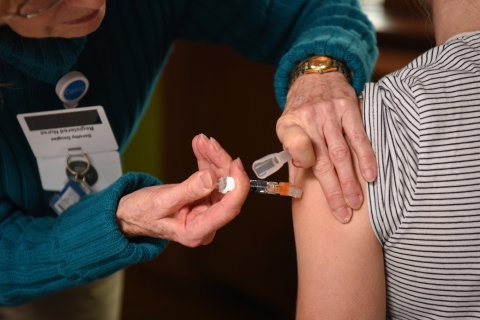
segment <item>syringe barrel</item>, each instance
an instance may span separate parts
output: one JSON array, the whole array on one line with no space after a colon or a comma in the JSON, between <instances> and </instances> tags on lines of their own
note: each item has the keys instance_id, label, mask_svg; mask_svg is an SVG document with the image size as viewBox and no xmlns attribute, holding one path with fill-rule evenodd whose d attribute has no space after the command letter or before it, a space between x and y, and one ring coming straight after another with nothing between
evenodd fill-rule
<instances>
[{"instance_id":1,"label":"syringe barrel","mask_svg":"<svg viewBox=\"0 0 480 320\"><path fill-rule=\"evenodd\" d=\"M260 180L250 180L250 193L266 194L267 193L268 185L268 181Z\"/></svg>"},{"instance_id":2,"label":"syringe barrel","mask_svg":"<svg viewBox=\"0 0 480 320\"><path fill-rule=\"evenodd\" d=\"M271 181L257 180L250 180L250 193L265 194L273 194L271 195L279 194L283 196L289 196L295 198L301 198L302 194L302 190L298 187L294 186L287 182L279 182L281 183Z\"/></svg>"}]
</instances>

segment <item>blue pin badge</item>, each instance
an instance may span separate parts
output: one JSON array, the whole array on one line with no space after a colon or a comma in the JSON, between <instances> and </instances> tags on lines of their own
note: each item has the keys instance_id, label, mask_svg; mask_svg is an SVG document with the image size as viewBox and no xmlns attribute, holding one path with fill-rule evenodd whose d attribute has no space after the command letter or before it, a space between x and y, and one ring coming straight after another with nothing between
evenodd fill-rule
<instances>
[{"instance_id":1,"label":"blue pin badge","mask_svg":"<svg viewBox=\"0 0 480 320\"><path fill-rule=\"evenodd\" d=\"M89 87L89 82L87 78L81 73L77 71L71 71L62 77L58 82L55 89L57 94L62 102L63 102L66 109L75 108L80 100L86 93Z\"/></svg>"}]
</instances>

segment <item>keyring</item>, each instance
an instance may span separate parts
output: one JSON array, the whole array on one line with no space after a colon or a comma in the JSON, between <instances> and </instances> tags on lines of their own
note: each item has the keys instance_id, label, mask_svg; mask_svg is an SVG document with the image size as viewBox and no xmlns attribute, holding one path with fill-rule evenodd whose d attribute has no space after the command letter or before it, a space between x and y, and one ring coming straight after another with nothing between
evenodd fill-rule
<instances>
[{"instance_id":1,"label":"keyring","mask_svg":"<svg viewBox=\"0 0 480 320\"><path fill-rule=\"evenodd\" d=\"M85 174L89 171L90 167L90 161L86 154L82 152L83 153L77 154L74 155L77 156L81 156L86 159L87 166L85 170L81 172L80 173L71 168L68 161L72 154L68 154L66 158L66 167L69 172L75 176L75 179L78 179L78 176L83 176L85 179Z\"/></svg>"}]
</instances>

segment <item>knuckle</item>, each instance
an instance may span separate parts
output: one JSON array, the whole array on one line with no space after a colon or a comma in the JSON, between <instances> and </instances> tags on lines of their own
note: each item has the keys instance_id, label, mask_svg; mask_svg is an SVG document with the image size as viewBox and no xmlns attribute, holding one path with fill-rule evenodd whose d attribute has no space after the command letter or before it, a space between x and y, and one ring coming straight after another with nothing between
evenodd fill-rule
<instances>
[{"instance_id":1,"label":"knuckle","mask_svg":"<svg viewBox=\"0 0 480 320\"><path fill-rule=\"evenodd\" d=\"M208 234L200 234L192 235L183 241L181 243L186 246L192 248L197 248L197 247L210 244L213 240L215 236L215 231L211 232L206 233Z\"/></svg>"},{"instance_id":2,"label":"knuckle","mask_svg":"<svg viewBox=\"0 0 480 320\"><path fill-rule=\"evenodd\" d=\"M325 136L331 136L339 132L339 120L336 118L329 118L326 122L324 127L323 130L325 134Z\"/></svg>"},{"instance_id":3,"label":"knuckle","mask_svg":"<svg viewBox=\"0 0 480 320\"><path fill-rule=\"evenodd\" d=\"M296 106L293 108L289 109L288 113L283 115L280 119L285 118L282 120L288 120L293 118L296 119L307 120L313 118L317 116L317 110L316 106L318 103L313 98L309 98L305 100L304 100Z\"/></svg>"},{"instance_id":4,"label":"knuckle","mask_svg":"<svg viewBox=\"0 0 480 320\"><path fill-rule=\"evenodd\" d=\"M338 203L342 201L343 201L343 194L340 189L339 191L338 189L331 192L326 193L325 196L328 202L331 203Z\"/></svg>"},{"instance_id":5,"label":"knuckle","mask_svg":"<svg viewBox=\"0 0 480 320\"><path fill-rule=\"evenodd\" d=\"M288 112L281 116L277 122L277 124L287 124L296 123L300 120L308 119L309 117L314 116L315 112L314 108L309 104L303 104L291 109Z\"/></svg>"},{"instance_id":6,"label":"knuckle","mask_svg":"<svg viewBox=\"0 0 480 320\"><path fill-rule=\"evenodd\" d=\"M345 189L350 189L356 186L357 184L357 180L352 177L353 178L349 178L341 182L342 189L347 190Z\"/></svg>"},{"instance_id":7,"label":"knuckle","mask_svg":"<svg viewBox=\"0 0 480 320\"><path fill-rule=\"evenodd\" d=\"M182 238L175 241L178 242L187 247L194 248L199 247L202 243L202 239L197 237L195 237L187 232L181 237Z\"/></svg>"},{"instance_id":8,"label":"knuckle","mask_svg":"<svg viewBox=\"0 0 480 320\"><path fill-rule=\"evenodd\" d=\"M360 164L367 163L371 161L375 161L375 160L374 156L370 156L369 154L360 154L360 156L357 152L356 156Z\"/></svg>"},{"instance_id":9,"label":"knuckle","mask_svg":"<svg viewBox=\"0 0 480 320\"><path fill-rule=\"evenodd\" d=\"M338 98L335 100L336 102L341 108L346 109L352 108L357 109L358 107L356 101L353 97L348 96L344 96L340 98Z\"/></svg>"},{"instance_id":10,"label":"knuckle","mask_svg":"<svg viewBox=\"0 0 480 320\"><path fill-rule=\"evenodd\" d=\"M276 129L277 133L278 133L287 129L293 125L297 123L297 119L290 113L289 114L285 114L280 117L277 121L276 125Z\"/></svg>"},{"instance_id":11,"label":"knuckle","mask_svg":"<svg viewBox=\"0 0 480 320\"><path fill-rule=\"evenodd\" d=\"M303 149L307 146L311 144L311 140L309 136L306 134L297 134L288 139L283 143L284 147L288 150Z\"/></svg>"},{"instance_id":12,"label":"knuckle","mask_svg":"<svg viewBox=\"0 0 480 320\"><path fill-rule=\"evenodd\" d=\"M341 161L346 160L349 156L349 152L347 147L343 145L340 145L335 147L330 150L330 156L332 160L332 161L336 162L337 161Z\"/></svg>"},{"instance_id":13,"label":"knuckle","mask_svg":"<svg viewBox=\"0 0 480 320\"><path fill-rule=\"evenodd\" d=\"M351 136L350 141L352 144L360 144L364 143L367 139L367 137L364 131L356 130L354 131L353 131Z\"/></svg>"},{"instance_id":14,"label":"knuckle","mask_svg":"<svg viewBox=\"0 0 480 320\"><path fill-rule=\"evenodd\" d=\"M185 245L191 248L196 248L202 245L202 242L199 240L189 240Z\"/></svg>"},{"instance_id":15,"label":"knuckle","mask_svg":"<svg viewBox=\"0 0 480 320\"><path fill-rule=\"evenodd\" d=\"M182 191L187 198L192 200L196 200L197 196L197 193L196 193L194 188L192 184L188 183L183 186Z\"/></svg>"},{"instance_id":16,"label":"knuckle","mask_svg":"<svg viewBox=\"0 0 480 320\"><path fill-rule=\"evenodd\" d=\"M300 119L306 120L308 121L312 119L312 118L316 118L317 114L315 107L310 103L310 100L309 102L297 108L295 112Z\"/></svg>"},{"instance_id":17,"label":"knuckle","mask_svg":"<svg viewBox=\"0 0 480 320\"><path fill-rule=\"evenodd\" d=\"M313 168L314 171L319 173L320 175L324 175L334 170L334 168L331 162L328 158L329 157L320 157L320 158L315 164Z\"/></svg>"},{"instance_id":18,"label":"knuckle","mask_svg":"<svg viewBox=\"0 0 480 320\"><path fill-rule=\"evenodd\" d=\"M172 205L174 201L173 196L172 194L168 192L168 193L162 195L154 198L153 199L150 203L151 203L151 207L150 208L155 211L159 208L165 209L166 211L170 211L172 207Z\"/></svg>"}]
</instances>

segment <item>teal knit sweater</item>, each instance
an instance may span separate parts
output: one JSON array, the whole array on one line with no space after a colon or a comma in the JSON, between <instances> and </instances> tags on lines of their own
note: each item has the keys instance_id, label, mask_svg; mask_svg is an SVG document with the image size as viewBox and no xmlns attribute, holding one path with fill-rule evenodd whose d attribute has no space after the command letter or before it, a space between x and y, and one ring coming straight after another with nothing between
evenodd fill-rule
<instances>
[{"instance_id":1,"label":"teal knit sweater","mask_svg":"<svg viewBox=\"0 0 480 320\"><path fill-rule=\"evenodd\" d=\"M127 240L118 229L115 218L116 205L122 196L144 187L160 184L158 180L145 174L129 173L104 190L86 197L58 217L47 204L53 194L42 190L36 160L15 116L21 113L63 109L62 104L55 94L55 85L59 78L72 69L82 72L90 81L90 90L81 101L80 106L103 105L121 150L125 148L148 101L153 88L176 38L228 45L250 59L279 66L275 78L275 89L280 106L284 106L288 80L288 74L299 61L316 54L326 54L346 61L354 75L353 86L358 93L368 79L377 56L373 29L354 0L108 0L106 18L100 28L88 37L73 39L27 39L18 36L7 27L0 27L0 83L7 85L0 88L0 305L17 305L63 289L93 281L136 263L154 258L168 245L166 240L141 237Z\"/></svg>"}]
</instances>

